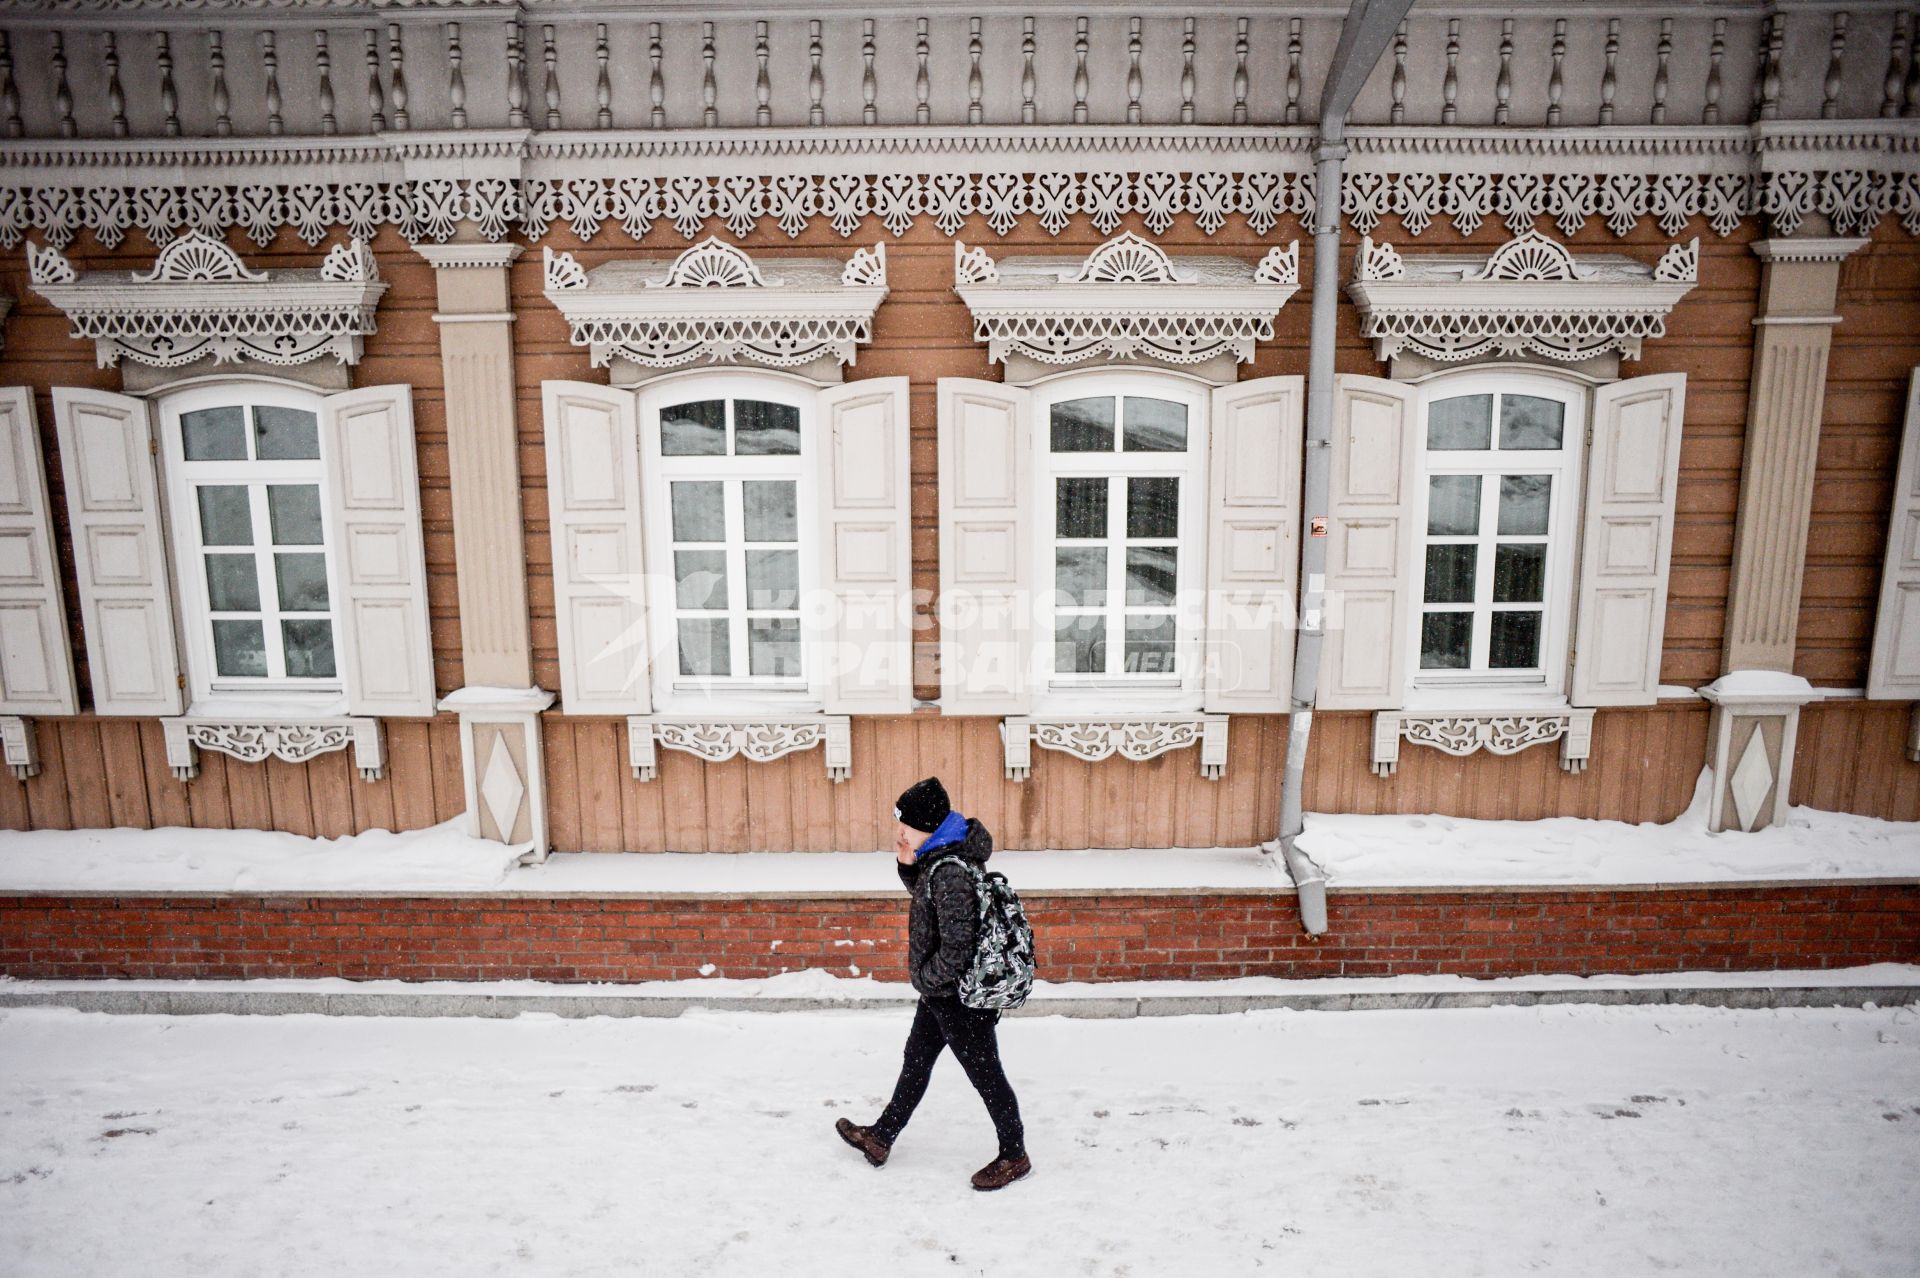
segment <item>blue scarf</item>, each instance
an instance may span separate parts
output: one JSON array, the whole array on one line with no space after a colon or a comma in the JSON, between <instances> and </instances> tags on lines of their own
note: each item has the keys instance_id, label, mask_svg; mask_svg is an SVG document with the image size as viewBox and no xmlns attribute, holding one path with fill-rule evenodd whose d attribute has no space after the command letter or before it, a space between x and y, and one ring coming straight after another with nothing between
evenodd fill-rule
<instances>
[{"instance_id":1,"label":"blue scarf","mask_svg":"<svg viewBox=\"0 0 1920 1278\"><path fill-rule=\"evenodd\" d=\"M952 811L923 843L916 854L916 861L923 860L931 853L963 842L967 832L967 819L957 811Z\"/></svg>"}]
</instances>

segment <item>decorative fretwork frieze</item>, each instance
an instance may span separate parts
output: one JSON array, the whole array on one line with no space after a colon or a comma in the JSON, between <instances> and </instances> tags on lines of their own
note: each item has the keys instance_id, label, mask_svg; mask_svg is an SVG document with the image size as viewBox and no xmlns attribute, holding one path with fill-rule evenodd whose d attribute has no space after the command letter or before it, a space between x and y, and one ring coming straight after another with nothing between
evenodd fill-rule
<instances>
[{"instance_id":1,"label":"decorative fretwork frieze","mask_svg":"<svg viewBox=\"0 0 1920 1278\"><path fill-rule=\"evenodd\" d=\"M1210 781L1222 777L1227 764L1229 717L1225 715L1193 714L1090 716L1022 716L1005 718L1001 725L1005 774L1008 780L1025 781L1030 775L1033 747L1064 752L1094 763L1116 755L1138 762L1175 750L1199 745L1201 775Z\"/></svg>"},{"instance_id":2,"label":"decorative fretwork frieze","mask_svg":"<svg viewBox=\"0 0 1920 1278\"><path fill-rule=\"evenodd\" d=\"M39 774L40 767L34 719L8 715L0 717L0 756L15 780L25 781Z\"/></svg>"},{"instance_id":3,"label":"decorative fretwork frieze","mask_svg":"<svg viewBox=\"0 0 1920 1278\"><path fill-rule=\"evenodd\" d=\"M198 774L197 750L210 750L247 762L259 762L271 757L296 764L323 754L353 748L356 767L366 781L379 780L384 770L383 738L379 719L350 716L320 716L297 718L240 715L226 716L190 715L161 719L167 761L176 779L191 782Z\"/></svg>"},{"instance_id":4,"label":"decorative fretwork frieze","mask_svg":"<svg viewBox=\"0 0 1920 1278\"><path fill-rule=\"evenodd\" d=\"M1571 774L1583 772L1590 754L1593 708L1561 708L1532 711L1444 712L1380 711L1374 716L1371 764L1376 776L1391 776L1397 768L1401 741L1430 746L1458 757L1484 750L1499 755L1508 755L1538 744L1561 741L1560 766Z\"/></svg>"},{"instance_id":5,"label":"decorative fretwork frieze","mask_svg":"<svg viewBox=\"0 0 1920 1278\"><path fill-rule=\"evenodd\" d=\"M163 369L212 358L217 364L253 360L276 366L298 365L329 355L344 365L359 362L362 338L375 331L374 311L388 286L380 280L374 257L364 241L356 239L334 246L317 270L252 271L224 242L197 231L168 242L149 271L78 272L56 248L27 244L30 286L68 316L74 337L94 340L100 367L116 367L123 358Z\"/></svg>"},{"instance_id":6,"label":"decorative fretwork frieze","mask_svg":"<svg viewBox=\"0 0 1920 1278\"><path fill-rule=\"evenodd\" d=\"M657 775L657 748L677 749L717 764L737 757L764 763L794 752L821 747L829 779L837 783L851 777L850 719L845 716L813 714L809 715L708 718L686 718L663 715L628 716L628 745L630 769L637 780L650 781Z\"/></svg>"}]
</instances>

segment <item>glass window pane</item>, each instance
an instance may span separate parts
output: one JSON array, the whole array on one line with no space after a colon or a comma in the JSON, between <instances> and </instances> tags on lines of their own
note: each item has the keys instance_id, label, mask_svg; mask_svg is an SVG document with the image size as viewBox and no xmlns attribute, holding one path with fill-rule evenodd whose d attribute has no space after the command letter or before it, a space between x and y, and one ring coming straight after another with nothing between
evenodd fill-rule
<instances>
[{"instance_id":1,"label":"glass window pane","mask_svg":"<svg viewBox=\"0 0 1920 1278\"><path fill-rule=\"evenodd\" d=\"M1556 450L1562 447L1565 406L1561 401L1517 394L1504 394L1501 403L1500 448L1515 450Z\"/></svg>"},{"instance_id":2,"label":"glass window pane","mask_svg":"<svg viewBox=\"0 0 1920 1278\"><path fill-rule=\"evenodd\" d=\"M725 400L709 400L671 406L661 411L661 451L664 456L722 455L726 454Z\"/></svg>"},{"instance_id":3,"label":"glass window pane","mask_svg":"<svg viewBox=\"0 0 1920 1278\"><path fill-rule=\"evenodd\" d=\"M316 485L269 485L267 489L272 540L277 545L319 545L323 543L323 528L318 489Z\"/></svg>"},{"instance_id":4,"label":"glass window pane","mask_svg":"<svg viewBox=\"0 0 1920 1278\"><path fill-rule=\"evenodd\" d=\"M705 481L675 481L671 483L672 535L676 542L723 542L725 538L725 522L723 485L720 480Z\"/></svg>"},{"instance_id":5,"label":"glass window pane","mask_svg":"<svg viewBox=\"0 0 1920 1278\"><path fill-rule=\"evenodd\" d=\"M749 550L744 553L747 593L747 608L755 610L796 610L799 606L798 587L798 552L793 550Z\"/></svg>"},{"instance_id":6,"label":"glass window pane","mask_svg":"<svg viewBox=\"0 0 1920 1278\"><path fill-rule=\"evenodd\" d=\"M1499 535L1532 535L1543 536L1548 533L1551 495L1551 476L1544 475L1501 476L1501 490L1498 527Z\"/></svg>"},{"instance_id":7,"label":"glass window pane","mask_svg":"<svg viewBox=\"0 0 1920 1278\"><path fill-rule=\"evenodd\" d=\"M182 413L181 420L184 456L187 461L247 460L244 410L237 406L224 406Z\"/></svg>"},{"instance_id":8,"label":"glass window pane","mask_svg":"<svg viewBox=\"0 0 1920 1278\"><path fill-rule=\"evenodd\" d=\"M1173 539L1178 537L1178 517L1179 481L1177 477L1129 477L1128 483L1127 536L1131 538L1158 538Z\"/></svg>"},{"instance_id":9,"label":"glass window pane","mask_svg":"<svg viewBox=\"0 0 1920 1278\"><path fill-rule=\"evenodd\" d=\"M256 563L252 554L210 554L205 556L210 610L217 611L258 612L260 605Z\"/></svg>"},{"instance_id":10,"label":"glass window pane","mask_svg":"<svg viewBox=\"0 0 1920 1278\"><path fill-rule=\"evenodd\" d=\"M1088 607L1104 607L1106 603L1107 550L1103 547L1063 546L1056 548L1056 573L1055 588L1065 606Z\"/></svg>"},{"instance_id":11,"label":"glass window pane","mask_svg":"<svg viewBox=\"0 0 1920 1278\"><path fill-rule=\"evenodd\" d=\"M1469 664L1473 614L1469 612L1432 612L1422 616L1421 669L1466 669Z\"/></svg>"},{"instance_id":12,"label":"glass window pane","mask_svg":"<svg viewBox=\"0 0 1920 1278\"><path fill-rule=\"evenodd\" d=\"M329 600L324 555L307 553L275 555L278 599L281 610L291 612L318 612L328 610Z\"/></svg>"},{"instance_id":13,"label":"glass window pane","mask_svg":"<svg viewBox=\"0 0 1920 1278\"><path fill-rule=\"evenodd\" d=\"M753 618L748 620L748 639L750 674L757 677L796 678L801 675L800 642L800 623L798 618Z\"/></svg>"},{"instance_id":14,"label":"glass window pane","mask_svg":"<svg viewBox=\"0 0 1920 1278\"><path fill-rule=\"evenodd\" d=\"M1114 447L1114 401L1112 397L1095 397L1063 401L1052 406L1050 412L1050 448L1055 453L1090 452L1111 452Z\"/></svg>"},{"instance_id":15,"label":"glass window pane","mask_svg":"<svg viewBox=\"0 0 1920 1278\"><path fill-rule=\"evenodd\" d=\"M1493 669L1524 669L1538 667L1541 613L1529 611L1496 611L1491 616L1489 667Z\"/></svg>"},{"instance_id":16,"label":"glass window pane","mask_svg":"<svg viewBox=\"0 0 1920 1278\"><path fill-rule=\"evenodd\" d=\"M720 550L677 550L673 553L677 607L691 609L725 609L728 605L725 552Z\"/></svg>"},{"instance_id":17,"label":"glass window pane","mask_svg":"<svg viewBox=\"0 0 1920 1278\"><path fill-rule=\"evenodd\" d=\"M283 642L287 674L292 677L330 678L336 675L331 623L325 619L282 620Z\"/></svg>"},{"instance_id":18,"label":"glass window pane","mask_svg":"<svg viewBox=\"0 0 1920 1278\"><path fill-rule=\"evenodd\" d=\"M1134 546L1127 549L1126 576L1126 603L1130 606L1168 606L1173 605L1177 582L1177 547L1144 547Z\"/></svg>"},{"instance_id":19,"label":"glass window pane","mask_svg":"<svg viewBox=\"0 0 1920 1278\"><path fill-rule=\"evenodd\" d=\"M1496 547L1493 589L1493 601L1499 603L1542 602L1543 597L1546 543L1502 543Z\"/></svg>"},{"instance_id":20,"label":"glass window pane","mask_svg":"<svg viewBox=\"0 0 1920 1278\"><path fill-rule=\"evenodd\" d=\"M1123 448L1127 451L1180 452L1185 450L1187 442L1187 409L1184 404L1160 399L1128 396L1124 402L1124 423Z\"/></svg>"},{"instance_id":21,"label":"glass window pane","mask_svg":"<svg viewBox=\"0 0 1920 1278\"><path fill-rule=\"evenodd\" d=\"M225 677L264 677L267 673L262 625L260 621L212 620L217 675Z\"/></svg>"},{"instance_id":22,"label":"glass window pane","mask_svg":"<svg viewBox=\"0 0 1920 1278\"><path fill-rule=\"evenodd\" d=\"M1175 672L1175 619L1171 616L1128 616L1125 622L1125 670L1130 673L1153 674L1170 674Z\"/></svg>"},{"instance_id":23,"label":"glass window pane","mask_svg":"<svg viewBox=\"0 0 1920 1278\"><path fill-rule=\"evenodd\" d=\"M1474 600L1476 565L1478 547L1472 544L1428 545L1426 552L1424 603L1470 603Z\"/></svg>"},{"instance_id":24,"label":"glass window pane","mask_svg":"<svg viewBox=\"0 0 1920 1278\"><path fill-rule=\"evenodd\" d=\"M767 542L797 542L797 484L789 480L749 480L742 483L745 536L748 541Z\"/></svg>"},{"instance_id":25,"label":"glass window pane","mask_svg":"<svg viewBox=\"0 0 1920 1278\"><path fill-rule=\"evenodd\" d=\"M1056 673L1105 673L1105 617L1099 614L1056 618L1055 668Z\"/></svg>"},{"instance_id":26,"label":"glass window pane","mask_svg":"<svg viewBox=\"0 0 1920 1278\"><path fill-rule=\"evenodd\" d=\"M1448 451L1483 450L1490 447L1492 400L1490 393L1457 397L1433 402L1428 408L1427 449Z\"/></svg>"},{"instance_id":27,"label":"glass window pane","mask_svg":"<svg viewBox=\"0 0 1920 1278\"><path fill-rule=\"evenodd\" d=\"M709 618L680 618L678 623L679 672L685 676L730 676L730 632L728 619L722 617Z\"/></svg>"},{"instance_id":28,"label":"glass window pane","mask_svg":"<svg viewBox=\"0 0 1920 1278\"><path fill-rule=\"evenodd\" d=\"M197 490L203 546L252 545L253 541L248 489L241 485L200 486Z\"/></svg>"},{"instance_id":29,"label":"glass window pane","mask_svg":"<svg viewBox=\"0 0 1920 1278\"><path fill-rule=\"evenodd\" d=\"M734 402L735 426L735 451L737 455L797 455L800 451L800 429L798 409L792 405L752 400L738 400Z\"/></svg>"},{"instance_id":30,"label":"glass window pane","mask_svg":"<svg viewBox=\"0 0 1920 1278\"><path fill-rule=\"evenodd\" d=\"M1481 475L1436 475L1430 477L1428 534L1434 536L1474 536L1479 532Z\"/></svg>"},{"instance_id":31,"label":"glass window pane","mask_svg":"<svg viewBox=\"0 0 1920 1278\"><path fill-rule=\"evenodd\" d=\"M1104 477L1071 477L1057 480L1056 536L1060 538L1101 538L1107 535L1108 511L1108 480Z\"/></svg>"},{"instance_id":32,"label":"glass window pane","mask_svg":"<svg viewBox=\"0 0 1920 1278\"><path fill-rule=\"evenodd\" d=\"M273 406L254 406L257 457L262 460L316 460L320 457L316 414L305 410Z\"/></svg>"}]
</instances>

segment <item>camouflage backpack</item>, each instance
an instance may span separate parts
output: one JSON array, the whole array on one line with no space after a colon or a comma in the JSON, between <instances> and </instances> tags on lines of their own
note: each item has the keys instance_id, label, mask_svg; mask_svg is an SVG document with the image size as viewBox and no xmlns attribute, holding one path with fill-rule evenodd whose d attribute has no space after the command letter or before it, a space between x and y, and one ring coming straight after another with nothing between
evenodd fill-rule
<instances>
[{"instance_id":1,"label":"camouflage backpack","mask_svg":"<svg viewBox=\"0 0 1920 1278\"><path fill-rule=\"evenodd\" d=\"M1032 929L1020 901L1003 874L985 871L978 865L955 856L941 859L955 861L973 875L977 907L977 930L973 959L958 981L958 995L963 1005L978 1009L1012 1010L1027 1001L1035 978L1034 942Z\"/></svg>"}]
</instances>

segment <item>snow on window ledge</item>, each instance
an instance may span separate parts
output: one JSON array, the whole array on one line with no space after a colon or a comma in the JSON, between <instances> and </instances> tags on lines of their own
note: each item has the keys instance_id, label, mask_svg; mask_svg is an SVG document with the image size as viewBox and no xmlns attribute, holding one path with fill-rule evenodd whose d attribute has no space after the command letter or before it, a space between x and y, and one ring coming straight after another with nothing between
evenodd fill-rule
<instances>
[{"instance_id":1,"label":"snow on window ledge","mask_svg":"<svg viewBox=\"0 0 1920 1278\"><path fill-rule=\"evenodd\" d=\"M1484 750L1504 756L1535 745L1560 741L1561 768L1573 774L1583 772L1590 754L1593 709L1562 705L1536 708L1467 709L1378 711L1374 717L1371 766L1377 776L1390 777L1397 770L1401 740L1433 747L1458 757Z\"/></svg>"}]
</instances>

